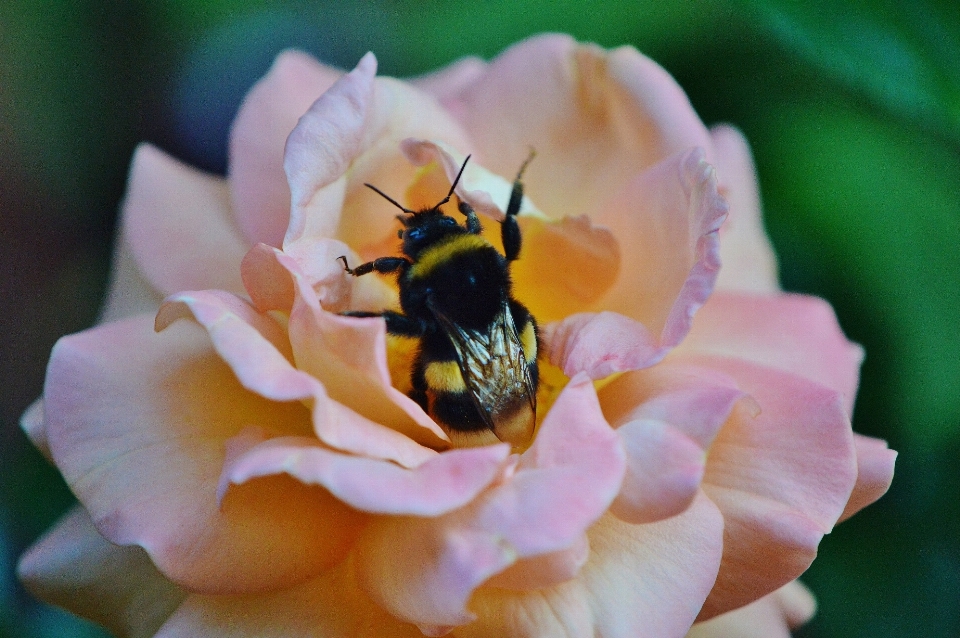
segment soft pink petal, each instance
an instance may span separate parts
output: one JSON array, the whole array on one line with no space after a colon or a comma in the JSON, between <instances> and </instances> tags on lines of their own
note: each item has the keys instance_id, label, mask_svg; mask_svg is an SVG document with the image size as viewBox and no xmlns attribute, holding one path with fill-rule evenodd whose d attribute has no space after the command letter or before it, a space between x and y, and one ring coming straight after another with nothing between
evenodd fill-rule
<instances>
[{"instance_id":1,"label":"soft pink petal","mask_svg":"<svg viewBox=\"0 0 960 638\"><path fill-rule=\"evenodd\" d=\"M183 321L155 335L150 318L142 316L102 326L62 339L53 350L45 387L46 420L52 454L68 484L90 513L98 531L115 544L141 544L161 571L173 581L193 590L216 592L263 590L309 578L339 559L350 544L361 518L327 493L278 477L244 490L218 507L216 489L228 439L252 423L278 435L300 435L310 433L310 413L299 403L273 403L244 390L210 346L206 332Z\"/></svg>"},{"instance_id":2,"label":"soft pink petal","mask_svg":"<svg viewBox=\"0 0 960 638\"><path fill-rule=\"evenodd\" d=\"M382 606L399 618L419 624L429 635L437 635L442 628L463 624L474 618L465 606L475 588L519 559L561 551L579 542L585 530L602 515L615 495L623 475L623 454L615 433L602 417L593 388L586 376L579 376L564 389L545 420L533 445L522 455L514 473L469 506L436 519L381 519L370 528L356 550L361 586Z\"/></svg>"},{"instance_id":3,"label":"soft pink petal","mask_svg":"<svg viewBox=\"0 0 960 638\"><path fill-rule=\"evenodd\" d=\"M156 328L161 331L179 318L191 318L207 329L216 351L231 368L246 389L272 401L304 401L311 405L315 430L324 442L337 448L368 457L393 461L408 467L418 465L436 453L377 422L368 420L337 403L330 401L323 386L311 375L294 367L290 362L293 354L285 333L271 316L258 313L245 301L221 291L199 291L175 294L161 307L156 319Z\"/></svg>"},{"instance_id":4,"label":"soft pink petal","mask_svg":"<svg viewBox=\"0 0 960 638\"><path fill-rule=\"evenodd\" d=\"M483 59L472 56L468 56L459 59L450 64L435 71L422 75L407 79L407 81L419 89L428 93L442 101L446 98L455 96L482 76L487 67L487 63Z\"/></svg>"},{"instance_id":5,"label":"soft pink petal","mask_svg":"<svg viewBox=\"0 0 960 638\"><path fill-rule=\"evenodd\" d=\"M73 613L103 625L120 638L150 638L186 597L186 593L158 572L145 552L139 547L122 547L109 542L97 532L85 510L76 506L22 557L18 566L18 576L31 593L45 601L62 607Z\"/></svg>"},{"instance_id":6,"label":"soft pink petal","mask_svg":"<svg viewBox=\"0 0 960 638\"><path fill-rule=\"evenodd\" d=\"M431 96L390 78L375 78L376 59L368 53L351 73L344 76L313 104L294 129L288 141L284 164L292 194L291 220L284 241L284 250L303 240L336 237L356 248L365 259L380 256L367 254L371 247L379 247L393 235L395 244L396 208L362 185L369 182L401 201L405 190L415 179L418 170L406 161L400 151L400 141L409 137L435 139L460 149L469 147L466 137L458 125Z\"/></svg>"},{"instance_id":7,"label":"soft pink petal","mask_svg":"<svg viewBox=\"0 0 960 638\"><path fill-rule=\"evenodd\" d=\"M412 470L387 461L342 454L323 447L316 439L299 437L282 437L268 440L258 444L225 465L222 481L228 484L241 484L259 477L286 474L307 485L320 485L343 502L360 511L381 514L423 516L437 516L466 505L501 474L510 447L504 445L455 450L433 456Z\"/></svg>"},{"instance_id":8,"label":"soft pink petal","mask_svg":"<svg viewBox=\"0 0 960 638\"><path fill-rule=\"evenodd\" d=\"M499 175L514 175L532 146L539 154L524 177L530 194L546 214L556 218L566 215L593 214L607 193L619 191L629 178L675 152L695 146L709 147L710 139L679 86L657 65L627 46L608 53L593 45L579 45L568 36L546 35L527 39L505 51L488 66L485 73L455 96L449 95L443 102L457 116L477 144L481 162Z\"/></svg>"},{"instance_id":9,"label":"soft pink petal","mask_svg":"<svg viewBox=\"0 0 960 638\"><path fill-rule=\"evenodd\" d=\"M730 375L756 402L759 412L746 401L739 404L711 447L703 484L707 495L718 505L725 519L724 556L717 583L700 616L705 619L754 601L799 576L814 559L821 536L830 531L844 509L857 478L856 459L849 419L837 392L793 374L738 359L705 359L701 361Z\"/></svg>"},{"instance_id":10,"label":"soft pink petal","mask_svg":"<svg viewBox=\"0 0 960 638\"><path fill-rule=\"evenodd\" d=\"M249 244L264 243L279 247L288 224L290 215L290 189L283 169L285 143L298 120L318 98L342 75L341 71L324 66L307 54L297 51L285 51L278 55L268 74L251 89L241 106L231 129L229 148L229 185L236 220Z\"/></svg>"},{"instance_id":11,"label":"soft pink petal","mask_svg":"<svg viewBox=\"0 0 960 638\"><path fill-rule=\"evenodd\" d=\"M736 402L745 395L730 377L706 368L666 362L652 368L623 375L603 387L599 396L606 418L616 427L626 452L627 470L620 493L611 507L611 512L628 523L648 523L678 514L688 507L698 492L706 463L706 451Z\"/></svg>"},{"instance_id":12,"label":"soft pink petal","mask_svg":"<svg viewBox=\"0 0 960 638\"><path fill-rule=\"evenodd\" d=\"M581 313L570 316L560 322L549 324L542 329L542 336L549 361L561 368L569 378L582 371L593 379L600 379L615 373L648 367L660 361L666 353L642 323L613 312Z\"/></svg>"},{"instance_id":13,"label":"soft pink petal","mask_svg":"<svg viewBox=\"0 0 960 638\"><path fill-rule=\"evenodd\" d=\"M413 625L400 622L369 600L358 587L351 563L345 562L316 579L295 587L272 593L244 596L190 596L162 628L155 638L192 638L214 636L221 638L422 638L423 634Z\"/></svg>"},{"instance_id":14,"label":"soft pink petal","mask_svg":"<svg viewBox=\"0 0 960 638\"><path fill-rule=\"evenodd\" d=\"M570 580L575 577L586 563L590 554L589 538L585 534L570 547L558 551L520 559L505 570L493 576L484 583L484 587L490 587L515 590L530 590L546 587Z\"/></svg>"},{"instance_id":15,"label":"soft pink petal","mask_svg":"<svg viewBox=\"0 0 960 638\"><path fill-rule=\"evenodd\" d=\"M726 613L707 621L694 624L686 638L791 638L790 629L798 627L808 621L815 612L816 602L807 588L797 581L793 581L780 589L744 607Z\"/></svg>"},{"instance_id":16,"label":"soft pink petal","mask_svg":"<svg viewBox=\"0 0 960 638\"><path fill-rule=\"evenodd\" d=\"M345 173L350 164L361 151L366 121L373 96L377 62L372 53L368 53L360 61L355 69L342 77L314 103L300 120L287 141L283 165L291 191L290 223L283 244L289 244L302 237L332 237L336 231L346 189Z\"/></svg>"},{"instance_id":17,"label":"soft pink petal","mask_svg":"<svg viewBox=\"0 0 960 638\"><path fill-rule=\"evenodd\" d=\"M717 292L697 314L690 333L681 345L677 352L703 353L741 358L806 377L826 386L841 394L848 413L852 414L863 356L862 348L845 337L829 304L820 298L796 294L758 295L747 293Z\"/></svg>"},{"instance_id":18,"label":"soft pink petal","mask_svg":"<svg viewBox=\"0 0 960 638\"><path fill-rule=\"evenodd\" d=\"M655 339L659 349L664 352L677 345L687 334L694 314L710 295L720 266L718 230L726 214L726 204L718 194L714 171L703 159L703 151L697 149L675 155L642 173L613 198L594 218L595 223L608 226L621 243L621 265L619 277L597 306L605 310L618 312L641 322Z\"/></svg>"},{"instance_id":19,"label":"soft pink petal","mask_svg":"<svg viewBox=\"0 0 960 638\"><path fill-rule=\"evenodd\" d=\"M142 313L155 312L164 297L144 276L136 262L121 220L121 224L115 244L111 262L111 269L107 291L97 323L105 323Z\"/></svg>"},{"instance_id":20,"label":"soft pink petal","mask_svg":"<svg viewBox=\"0 0 960 638\"><path fill-rule=\"evenodd\" d=\"M720 254L723 265L716 285L721 290L736 290L771 293L779 291L778 267L776 257L763 225L756 172L748 144L740 131L728 125L721 125L711 129L714 152L714 160L721 192L729 204L729 215L720 232Z\"/></svg>"},{"instance_id":21,"label":"soft pink petal","mask_svg":"<svg viewBox=\"0 0 960 638\"><path fill-rule=\"evenodd\" d=\"M392 385L387 360L385 322L379 318L353 318L330 313L322 308L315 292L297 265L291 259L281 260L294 284L295 300L289 316L289 333L297 367L320 381L331 398L373 422L382 424L431 447L442 447L448 439L441 429L415 402ZM318 431L318 435L326 442L330 435ZM318 429L324 425L316 422Z\"/></svg>"},{"instance_id":22,"label":"soft pink petal","mask_svg":"<svg viewBox=\"0 0 960 638\"><path fill-rule=\"evenodd\" d=\"M854 442L856 450L858 471L856 483L852 493L841 516L840 521L845 520L877 500L886 493L892 482L897 452L889 449L886 441L854 433Z\"/></svg>"},{"instance_id":23,"label":"soft pink petal","mask_svg":"<svg viewBox=\"0 0 960 638\"><path fill-rule=\"evenodd\" d=\"M639 637L682 638L691 625L716 576L722 549L723 520L715 506L701 495L683 514L657 523L642 525L627 524L611 516L605 516L589 530L591 553L589 560L575 580L543 590L520 592L482 588L471 599L471 608L479 619L455 631L456 638L485 638L491 636L523 636L529 638L579 638L583 636L602 636L606 638L635 638Z\"/></svg>"},{"instance_id":24,"label":"soft pink petal","mask_svg":"<svg viewBox=\"0 0 960 638\"><path fill-rule=\"evenodd\" d=\"M141 143L134 155L125 199L122 206L121 243L127 243L143 277L155 289L163 295L186 289L216 288L242 294L239 265L247 248L233 222L226 182L219 178L205 174L179 162L151 145Z\"/></svg>"}]
</instances>

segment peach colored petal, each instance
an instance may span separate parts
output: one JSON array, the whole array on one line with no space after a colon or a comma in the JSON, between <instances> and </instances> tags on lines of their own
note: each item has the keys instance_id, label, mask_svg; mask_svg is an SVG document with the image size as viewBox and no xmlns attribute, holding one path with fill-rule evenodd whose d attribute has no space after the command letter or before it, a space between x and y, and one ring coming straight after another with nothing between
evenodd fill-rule
<instances>
[{"instance_id":1,"label":"peach colored petal","mask_svg":"<svg viewBox=\"0 0 960 638\"><path fill-rule=\"evenodd\" d=\"M413 467L434 456L435 452L376 422L371 421L328 399L325 390L314 377L293 367L290 361L293 355L286 334L272 317L257 312L245 301L221 291L199 291L175 294L161 307L156 319L156 330L162 330L181 317L194 319L207 330L217 352L230 367L245 388L265 398L275 401L303 401L311 405L315 430L324 442L340 449L372 458L394 461L406 467Z\"/></svg>"},{"instance_id":2,"label":"peach colored petal","mask_svg":"<svg viewBox=\"0 0 960 638\"><path fill-rule=\"evenodd\" d=\"M360 61L355 69L338 80L318 99L300 119L287 141L283 165L290 186L291 198L290 222L284 238L285 246L302 237L332 237L339 223L339 214L345 198L347 169L361 151L366 121L373 96L377 62L372 53L367 53Z\"/></svg>"},{"instance_id":3,"label":"peach colored petal","mask_svg":"<svg viewBox=\"0 0 960 638\"><path fill-rule=\"evenodd\" d=\"M592 384L583 374L569 382L546 417L532 446L520 457L515 471L469 506L438 518L426 519L399 518L379 519L365 534L356 551L361 587L378 603L399 618L417 623L428 635L439 635L443 629L468 622L474 617L465 606L476 586L523 558L558 552L579 542L586 528L602 515L615 495L623 475L623 454L616 435L602 417Z\"/></svg>"},{"instance_id":4,"label":"peach colored petal","mask_svg":"<svg viewBox=\"0 0 960 638\"><path fill-rule=\"evenodd\" d=\"M150 144L140 144L134 154L125 200L122 206L121 243L127 243L143 277L157 291L164 295L186 289L218 288L237 293L243 292L239 269L240 262L247 249L232 219L226 183L221 179L201 172L177 161Z\"/></svg>"},{"instance_id":5,"label":"peach colored petal","mask_svg":"<svg viewBox=\"0 0 960 638\"><path fill-rule=\"evenodd\" d=\"M648 523L678 514L688 507L698 492L706 463L706 451L736 402L745 395L730 377L706 368L666 362L652 368L623 375L604 386L599 394L606 418L616 427L626 452L627 470L620 493L611 507L611 512L629 523Z\"/></svg>"},{"instance_id":6,"label":"peach colored petal","mask_svg":"<svg viewBox=\"0 0 960 638\"><path fill-rule=\"evenodd\" d=\"M422 638L423 634L413 625L398 621L368 599L359 588L350 562L345 561L319 578L298 586L273 593L245 596L190 596L161 629L155 638L192 638L214 636L221 638Z\"/></svg>"},{"instance_id":7,"label":"peach colored petal","mask_svg":"<svg viewBox=\"0 0 960 638\"><path fill-rule=\"evenodd\" d=\"M230 132L229 149L229 183L232 202L237 222L250 246L260 242L275 246L280 246L290 218L290 189L283 169L285 143L298 120L319 97L342 75L341 71L324 66L305 53L289 50L279 54L269 72L251 90L242 103Z\"/></svg>"},{"instance_id":8,"label":"peach colored petal","mask_svg":"<svg viewBox=\"0 0 960 638\"><path fill-rule=\"evenodd\" d=\"M679 343L688 332L694 314L710 295L720 266L718 230L726 214L726 204L718 194L714 171L704 160L703 150L696 149L671 157L642 173L613 198L593 219L595 223L608 226L620 242L621 266L618 280L597 305L602 309L621 313L641 322L655 338L659 349L665 352Z\"/></svg>"},{"instance_id":9,"label":"peach colored petal","mask_svg":"<svg viewBox=\"0 0 960 638\"><path fill-rule=\"evenodd\" d=\"M589 558L590 549L588 536L584 533L572 546L558 551L520 559L505 570L489 578L482 586L515 590L528 590L546 587L570 580L576 576Z\"/></svg>"},{"instance_id":10,"label":"peach colored petal","mask_svg":"<svg viewBox=\"0 0 960 638\"><path fill-rule=\"evenodd\" d=\"M846 520L865 507L873 503L886 493L892 482L897 452L889 449L886 441L854 433L854 442L856 450L858 471L856 484L840 518L840 521Z\"/></svg>"},{"instance_id":11,"label":"peach colored petal","mask_svg":"<svg viewBox=\"0 0 960 638\"><path fill-rule=\"evenodd\" d=\"M74 507L21 558L18 567L18 576L30 592L47 602L60 606L75 614L103 625L120 638L150 638L186 597L186 593L158 572L145 552L139 547L121 547L107 541L96 531L88 514L80 507Z\"/></svg>"},{"instance_id":12,"label":"peach colored petal","mask_svg":"<svg viewBox=\"0 0 960 638\"><path fill-rule=\"evenodd\" d=\"M411 399L393 387L387 362L385 322L379 318L358 318L342 316L325 311L321 306L313 289L296 264L288 259L281 261L294 284L295 298L289 319L289 333L297 367L320 381L331 398L373 422L382 424L430 447L443 447L449 439L432 419ZM320 438L326 441L326 436L318 431Z\"/></svg>"},{"instance_id":13,"label":"peach colored petal","mask_svg":"<svg viewBox=\"0 0 960 638\"><path fill-rule=\"evenodd\" d=\"M686 638L791 638L790 629L798 627L808 621L814 615L816 603L811 593L799 581L793 581L780 589L744 607L723 614L708 621L695 624Z\"/></svg>"},{"instance_id":14,"label":"peach colored petal","mask_svg":"<svg viewBox=\"0 0 960 638\"><path fill-rule=\"evenodd\" d=\"M410 84L442 101L446 98L454 96L474 82L483 74L487 66L486 60L473 56L466 56L455 61L450 64L432 72L411 78L406 79Z\"/></svg>"},{"instance_id":15,"label":"peach colored petal","mask_svg":"<svg viewBox=\"0 0 960 638\"><path fill-rule=\"evenodd\" d=\"M632 526L611 516L605 516L589 530L591 556L576 579L544 590L517 592L482 587L471 600L471 608L478 617L477 621L457 629L454 634L458 638L485 638L489 636L521 636L529 638L579 638L583 636L602 636L606 638L634 638L641 636L680 638L685 635L714 581L722 549L723 520L715 506L702 495L683 514L657 523Z\"/></svg>"},{"instance_id":16,"label":"peach colored petal","mask_svg":"<svg viewBox=\"0 0 960 638\"><path fill-rule=\"evenodd\" d=\"M720 231L720 254L723 265L717 283L718 290L735 290L770 293L779 291L778 265L772 246L764 228L755 168L747 141L739 130L726 124L711 129L714 152L714 160L721 192L729 204L730 213Z\"/></svg>"},{"instance_id":17,"label":"peach colored petal","mask_svg":"<svg viewBox=\"0 0 960 638\"><path fill-rule=\"evenodd\" d=\"M617 192L630 177L677 151L696 146L709 147L710 139L680 88L661 68L629 47L607 53L593 45L579 45L568 36L548 35L529 38L505 51L488 66L485 73L457 94L448 96L443 102L463 124L477 145L480 161L498 175L514 175L532 146L539 154L524 177L529 192L547 214L556 219L565 215L593 214L609 192Z\"/></svg>"},{"instance_id":18,"label":"peach colored petal","mask_svg":"<svg viewBox=\"0 0 960 638\"><path fill-rule=\"evenodd\" d=\"M327 493L278 477L233 492L221 508L217 504L216 489L228 439L252 423L281 436L310 433L309 412L299 403L274 403L243 390L213 350L205 332L190 323L179 323L156 335L149 317L142 316L97 327L60 340L52 353L45 389L46 418L52 455L70 487L90 513L98 531L114 544L140 544L165 576L191 590L214 592L259 591L309 578L336 561L348 547L362 519Z\"/></svg>"},{"instance_id":19,"label":"peach colored petal","mask_svg":"<svg viewBox=\"0 0 960 638\"><path fill-rule=\"evenodd\" d=\"M25 411L21 416L20 423L21 428L35 447L49 460L50 454L45 422L43 401L42 397L35 400Z\"/></svg>"},{"instance_id":20,"label":"peach colored petal","mask_svg":"<svg viewBox=\"0 0 960 638\"><path fill-rule=\"evenodd\" d=\"M466 505L501 474L510 447L505 445L455 450L433 456L413 469L408 469L387 461L341 454L324 447L315 439L300 437L279 437L258 443L226 464L221 481L221 492L229 485L243 484L252 479L279 474L287 474L307 485L320 485L343 502L360 511L381 514L423 516L437 516Z\"/></svg>"},{"instance_id":21,"label":"peach colored petal","mask_svg":"<svg viewBox=\"0 0 960 638\"><path fill-rule=\"evenodd\" d=\"M142 313L155 312L162 301L164 295L155 289L144 277L134 257L121 219L121 224L113 252L108 286L103 305L97 323L105 323Z\"/></svg>"},{"instance_id":22,"label":"peach colored petal","mask_svg":"<svg viewBox=\"0 0 960 638\"><path fill-rule=\"evenodd\" d=\"M701 360L729 375L759 404L759 413L745 402L739 404L711 447L703 484L706 494L718 505L725 519L724 556L717 582L700 615L703 620L756 600L800 575L814 559L821 536L830 531L844 509L856 480L856 459L849 420L837 392L793 374L730 357Z\"/></svg>"},{"instance_id":23,"label":"peach colored petal","mask_svg":"<svg viewBox=\"0 0 960 638\"><path fill-rule=\"evenodd\" d=\"M702 353L741 358L804 376L828 387L842 395L847 410L851 415L859 379L859 370L863 355L862 348L845 337L829 304L819 298L797 294L757 295L747 293L719 292L714 294L696 316L692 330L679 348L678 352Z\"/></svg>"},{"instance_id":24,"label":"peach colored petal","mask_svg":"<svg viewBox=\"0 0 960 638\"><path fill-rule=\"evenodd\" d=\"M618 313L610 312L595 313L578 313L556 323L549 324L542 329L542 337L549 361L561 368L569 378L582 371L592 379L600 379L615 373L644 368L658 363L666 354L666 349L659 346L643 324Z\"/></svg>"},{"instance_id":25,"label":"peach colored petal","mask_svg":"<svg viewBox=\"0 0 960 638\"><path fill-rule=\"evenodd\" d=\"M401 140L411 137L425 137L446 142L456 148L468 147L466 137L455 122L432 97L408 85L389 78L375 78L376 60L369 54L361 60L356 69L339 80L303 116L289 138L284 164L292 194L291 219L283 245L285 250L303 239L336 237L355 247L367 260L366 247L381 245L394 232L396 209L362 185L367 181L402 200L402 191L415 179L416 169L405 161L399 150Z\"/></svg>"}]
</instances>

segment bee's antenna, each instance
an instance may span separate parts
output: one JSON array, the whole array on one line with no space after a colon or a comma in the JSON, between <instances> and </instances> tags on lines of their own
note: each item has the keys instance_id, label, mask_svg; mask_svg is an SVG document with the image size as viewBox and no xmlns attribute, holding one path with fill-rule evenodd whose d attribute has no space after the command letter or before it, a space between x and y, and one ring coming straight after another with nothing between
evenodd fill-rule
<instances>
[{"instance_id":1,"label":"bee's antenna","mask_svg":"<svg viewBox=\"0 0 960 638\"><path fill-rule=\"evenodd\" d=\"M415 214L415 211L408 209L376 187L368 183L363 184L380 195L395 206L403 211L408 214Z\"/></svg>"},{"instance_id":2,"label":"bee's antenna","mask_svg":"<svg viewBox=\"0 0 960 638\"><path fill-rule=\"evenodd\" d=\"M468 155L465 159L455 179L452 183L451 187L446 197L437 204L434 208L438 208L448 202L452 196L457 185L463 173L468 162L472 155Z\"/></svg>"},{"instance_id":3,"label":"bee's antenna","mask_svg":"<svg viewBox=\"0 0 960 638\"><path fill-rule=\"evenodd\" d=\"M515 181L519 182L524 172L529 164L534 158L537 155L535 150L531 145L530 151L528 156L522 164L519 170Z\"/></svg>"}]
</instances>

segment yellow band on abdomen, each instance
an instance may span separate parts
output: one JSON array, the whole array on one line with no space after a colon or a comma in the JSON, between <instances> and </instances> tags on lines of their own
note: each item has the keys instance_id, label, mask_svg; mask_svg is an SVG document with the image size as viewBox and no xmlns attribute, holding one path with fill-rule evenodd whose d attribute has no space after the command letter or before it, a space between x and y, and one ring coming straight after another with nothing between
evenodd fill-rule
<instances>
[{"instance_id":1,"label":"yellow band on abdomen","mask_svg":"<svg viewBox=\"0 0 960 638\"><path fill-rule=\"evenodd\" d=\"M459 366L456 361L446 361L442 362L431 362L425 367L424 374L428 388L435 391L450 393L463 393L466 389L465 383Z\"/></svg>"}]
</instances>

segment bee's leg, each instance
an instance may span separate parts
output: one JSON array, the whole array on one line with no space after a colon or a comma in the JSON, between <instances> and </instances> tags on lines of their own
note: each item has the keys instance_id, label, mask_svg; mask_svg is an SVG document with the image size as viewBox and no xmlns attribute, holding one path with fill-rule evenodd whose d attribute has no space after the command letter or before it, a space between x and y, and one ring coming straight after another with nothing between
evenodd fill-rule
<instances>
[{"instance_id":1,"label":"bee's leg","mask_svg":"<svg viewBox=\"0 0 960 638\"><path fill-rule=\"evenodd\" d=\"M401 257L382 257L370 262L367 262L352 269L349 267L345 256L341 256L337 258L342 261L346 272L354 276L360 276L375 271L383 274L395 272L402 270L409 266L410 262L406 259Z\"/></svg>"},{"instance_id":2,"label":"bee's leg","mask_svg":"<svg viewBox=\"0 0 960 638\"><path fill-rule=\"evenodd\" d=\"M428 331L429 327L427 323L420 319L415 319L394 311L371 312L359 311L348 311L340 313L342 316L357 317L381 317L385 320L388 332L393 335L412 337L421 337Z\"/></svg>"},{"instance_id":3,"label":"bee's leg","mask_svg":"<svg viewBox=\"0 0 960 638\"><path fill-rule=\"evenodd\" d=\"M466 218L466 227L469 233L474 234L480 234L482 231L482 227L478 217L470 204L464 201L460 200L458 204L458 209Z\"/></svg>"},{"instance_id":4,"label":"bee's leg","mask_svg":"<svg viewBox=\"0 0 960 638\"><path fill-rule=\"evenodd\" d=\"M424 366L422 356L418 356L414 364L411 374L411 379L412 389L408 394L426 413L429 409L427 390L428 389L424 373Z\"/></svg>"},{"instance_id":5,"label":"bee's leg","mask_svg":"<svg viewBox=\"0 0 960 638\"><path fill-rule=\"evenodd\" d=\"M521 166L513 185L509 202L506 211L506 216L502 223L501 235L506 259L511 262L519 257L521 246L521 234L516 218L522 204L524 187L521 179L524 171L536 153L531 149L530 154Z\"/></svg>"}]
</instances>

